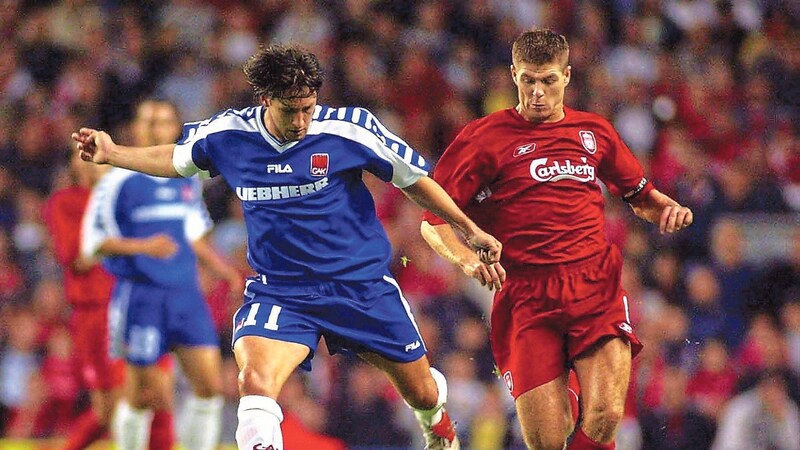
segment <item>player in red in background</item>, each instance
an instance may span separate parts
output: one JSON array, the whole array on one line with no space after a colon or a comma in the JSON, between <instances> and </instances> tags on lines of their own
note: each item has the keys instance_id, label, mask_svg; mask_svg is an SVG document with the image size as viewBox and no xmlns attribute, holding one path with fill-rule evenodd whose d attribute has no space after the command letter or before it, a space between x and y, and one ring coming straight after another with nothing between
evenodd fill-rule
<instances>
[{"instance_id":1,"label":"player in red in background","mask_svg":"<svg viewBox=\"0 0 800 450\"><path fill-rule=\"evenodd\" d=\"M82 381L90 392L91 408L78 418L73 426L63 450L76 450L85 448L102 437L106 432L124 381L125 371L124 361L111 359L109 355L108 328L108 304L115 279L98 264L84 265L79 255L80 224L93 184L102 168L83 163L75 154L70 161L70 170L74 184L55 192L47 202L45 217L52 241L56 258L63 270L65 296L72 308L70 328ZM149 446L150 450L170 450L175 443L172 413L168 410L159 410L154 416ZM169 360L161 363L167 372L171 371Z\"/></svg>"},{"instance_id":2,"label":"player in red in background","mask_svg":"<svg viewBox=\"0 0 800 450\"><path fill-rule=\"evenodd\" d=\"M423 236L435 251L490 288L497 289L491 319L491 337L493 353L500 372L514 398L526 445L539 450L562 449L569 440L568 449L613 449L615 433L622 418L633 357L642 348L630 324L627 295L620 284L622 260L620 251L606 240L604 229L604 197L598 181L603 181L611 193L629 203L637 217L659 225L661 233L671 233L692 224L692 212L659 191L644 177L643 169L608 121L597 115L564 107L563 98L571 75L566 38L547 29L523 32L513 44L511 73L518 92L519 104L469 123L443 153L433 176L479 226L499 239L505 247L501 262L487 267L437 217L426 211L422 227ZM581 388L582 420L577 427L572 417L567 384L569 369L574 368Z\"/></svg>"}]
</instances>

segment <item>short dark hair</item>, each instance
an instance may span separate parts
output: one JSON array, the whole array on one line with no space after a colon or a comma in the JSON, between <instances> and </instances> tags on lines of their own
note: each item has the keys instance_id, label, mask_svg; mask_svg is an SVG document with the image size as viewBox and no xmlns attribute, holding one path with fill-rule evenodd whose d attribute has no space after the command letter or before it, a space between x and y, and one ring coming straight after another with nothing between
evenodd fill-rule
<instances>
[{"instance_id":1,"label":"short dark hair","mask_svg":"<svg viewBox=\"0 0 800 450\"><path fill-rule=\"evenodd\" d=\"M257 98L264 96L283 99L310 97L318 92L323 83L324 75L317 57L312 53L296 47L286 47L281 45L273 44L274 45L263 46L247 60L243 67L244 74L248 82L252 87Z\"/></svg>"},{"instance_id":2,"label":"short dark hair","mask_svg":"<svg viewBox=\"0 0 800 450\"><path fill-rule=\"evenodd\" d=\"M553 31L547 28L539 28L523 32L517 38L512 45L512 61L514 64L521 63L529 63L539 65L555 62L560 62L564 68L568 63L569 47L567 40L564 36Z\"/></svg>"}]
</instances>

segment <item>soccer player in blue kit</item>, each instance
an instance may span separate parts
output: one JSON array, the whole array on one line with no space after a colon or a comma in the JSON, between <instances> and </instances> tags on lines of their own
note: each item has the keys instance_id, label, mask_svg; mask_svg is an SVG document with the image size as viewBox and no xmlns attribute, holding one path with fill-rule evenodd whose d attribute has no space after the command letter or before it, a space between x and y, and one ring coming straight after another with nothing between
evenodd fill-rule
<instances>
[{"instance_id":1,"label":"soccer player in blue kit","mask_svg":"<svg viewBox=\"0 0 800 450\"><path fill-rule=\"evenodd\" d=\"M258 275L246 280L244 303L234 317L233 349L240 369L237 441L239 450L283 450L280 426L282 411L276 400L284 383L297 366L308 370L320 337L324 336L330 352L352 352L384 371L420 421L428 449L459 449L454 427L444 409L447 390L445 377L429 365L424 344L405 298L388 269L393 250L376 215L374 202L362 179L364 169L401 189L410 199L447 221L481 257L474 263L475 278L499 287L500 281L485 268L499 260L502 245L493 237L476 226L429 176L426 161L364 108L316 105L324 74L315 55L299 48L272 45L261 48L243 67L260 105L239 110L227 110L203 121L186 124L178 144L140 148L118 146L106 132L84 128L72 134L82 159L164 177L191 176L198 172L210 176L221 175L241 199L247 231L249 263Z\"/></svg>"},{"instance_id":2,"label":"soccer player in blue kit","mask_svg":"<svg viewBox=\"0 0 800 450\"><path fill-rule=\"evenodd\" d=\"M223 401L221 394L221 358L216 331L212 322L209 309L200 290L197 269L197 260L217 276L229 280L232 289L241 295L242 283L236 271L210 250L203 239L211 228L212 223L202 199L202 185L198 179L181 179L159 178L120 168L113 168L102 176L92 191L82 224L81 251L84 261L102 257L106 267L117 279L109 308L109 329L114 357L124 357L127 363L127 376L123 397L114 414L111 428L118 447L123 450L143 450L147 447L150 424L155 410L171 409L173 383L156 364L167 352L174 350L192 391L186 399L180 433L184 448L213 450L219 442ZM146 117L156 142L173 142L181 130L175 107L167 102L147 100L137 109L137 120L143 117L142 108L152 109L152 117ZM176 122L177 130L171 132L163 123Z\"/></svg>"}]
</instances>

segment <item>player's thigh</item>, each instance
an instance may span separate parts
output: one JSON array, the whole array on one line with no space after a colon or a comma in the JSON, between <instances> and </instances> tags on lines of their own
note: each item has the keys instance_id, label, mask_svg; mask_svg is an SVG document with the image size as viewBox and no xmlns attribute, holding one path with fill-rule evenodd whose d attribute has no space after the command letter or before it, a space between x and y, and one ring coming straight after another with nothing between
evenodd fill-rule
<instances>
[{"instance_id":1,"label":"player's thigh","mask_svg":"<svg viewBox=\"0 0 800 450\"><path fill-rule=\"evenodd\" d=\"M567 374L566 371L563 375L527 391L516 398L516 407L518 417L526 443L533 448L561 448L573 427L571 408L567 388Z\"/></svg>"},{"instance_id":2,"label":"player's thigh","mask_svg":"<svg viewBox=\"0 0 800 450\"><path fill-rule=\"evenodd\" d=\"M420 409L431 408L436 405L438 397L438 388L431 374L429 362L426 355L412 362L399 362L390 360L376 353L364 352L357 356L386 373L389 378L398 391L409 404Z\"/></svg>"},{"instance_id":3,"label":"player's thigh","mask_svg":"<svg viewBox=\"0 0 800 450\"><path fill-rule=\"evenodd\" d=\"M273 339L261 336L251 335L246 335L239 338L234 342L233 349L236 360L240 370L239 381L240 395L261 395L276 398L288 378L295 369L299 365L307 358L311 350L307 345Z\"/></svg>"},{"instance_id":4,"label":"player's thigh","mask_svg":"<svg viewBox=\"0 0 800 450\"><path fill-rule=\"evenodd\" d=\"M183 371L194 393L199 396L204 397L208 397L219 394L222 388L221 383L222 376L221 374L222 366L220 350L218 346L178 346L173 350L180 363Z\"/></svg>"},{"instance_id":5,"label":"player's thigh","mask_svg":"<svg viewBox=\"0 0 800 450\"><path fill-rule=\"evenodd\" d=\"M610 414L614 416L621 416L624 408L631 372L631 354L630 343L621 337L609 337L577 357L573 362L580 386L581 406L585 419L590 420L592 414Z\"/></svg>"}]
</instances>

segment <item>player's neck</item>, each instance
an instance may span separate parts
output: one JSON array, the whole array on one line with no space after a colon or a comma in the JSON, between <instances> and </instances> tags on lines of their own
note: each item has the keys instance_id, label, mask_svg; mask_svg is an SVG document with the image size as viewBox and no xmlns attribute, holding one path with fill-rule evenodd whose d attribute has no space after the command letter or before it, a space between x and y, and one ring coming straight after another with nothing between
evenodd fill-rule
<instances>
[{"instance_id":1,"label":"player's neck","mask_svg":"<svg viewBox=\"0 0 800 450\"><path fill-rule=\"evenodd\" d=\"M522 105L523 104L517 104L515 108L516 112L525 120L533 124L546 123L554 123L559 122L564 119L566 115L563 104L554 108L555 109L554 113L548 116L538 117L531 115L526 113Z\"/></svg>"}]
</instances>

